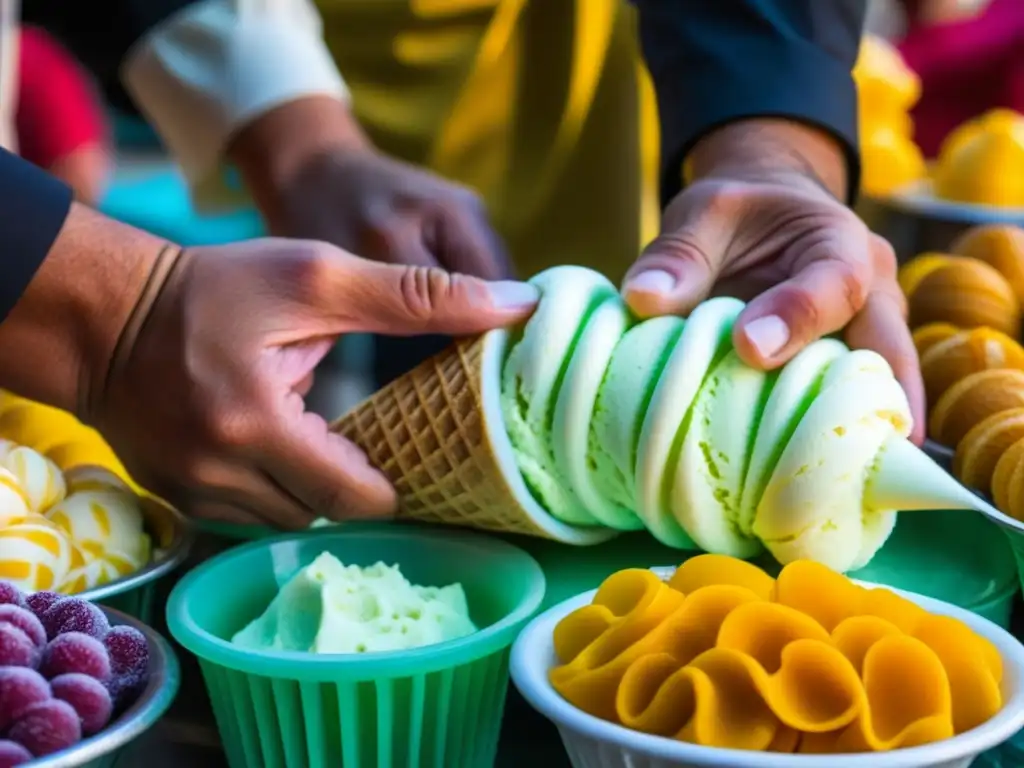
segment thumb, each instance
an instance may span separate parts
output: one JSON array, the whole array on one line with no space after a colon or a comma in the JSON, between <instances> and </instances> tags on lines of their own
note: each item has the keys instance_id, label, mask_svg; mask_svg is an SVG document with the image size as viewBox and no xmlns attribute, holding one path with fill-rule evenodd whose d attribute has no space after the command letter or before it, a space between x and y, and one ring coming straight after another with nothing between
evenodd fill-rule
<instances>
[{"instance_id":1,"label":"thumb","mask_svg":"<svg viewBox=\"0 0 1024 768\"><path fill-rule=\"evenodd\" d=\"M521 321L531 313L539 298L539 291L531 284L513 281L489 281L432 267L392 265L353 259L354 266L346 276L343 310L355 330L386 335L442 334L458 336L475 334Z\"/></svg>"},{"instance_id":2,"label":"thumb","mask_svg":"<svg viewBox=\"0 0 1024 768\"><path fill-rule=\"evenodd\" d=\"M640 317L673 314L685 315L707 298L717 277L719 261L725 247L715 247L715 241L698 222L685 222L680 227L664 232L647 246L627 274L623 289L624 298L632 310Z\"/></svg>"}]
</instances>

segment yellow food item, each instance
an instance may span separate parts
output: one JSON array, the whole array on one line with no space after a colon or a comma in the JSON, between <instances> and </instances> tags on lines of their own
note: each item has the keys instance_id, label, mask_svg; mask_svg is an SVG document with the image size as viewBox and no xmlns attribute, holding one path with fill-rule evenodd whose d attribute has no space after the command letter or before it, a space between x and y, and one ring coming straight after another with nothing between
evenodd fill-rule
<instances>
[{"instance_id":1,"label":"yellow food item","mask_svg":"<svg viewBox=\"0 0 1024 768\"><path fill-rule=\"evenodd\" d=\"M898 269L898 283L905 296L909 299L915 291L921 280L933 271L953 261L954 257L948 254L936 252L926 252L918 255Z\"/></svg>"},{"instance_id":2,"label":"yellow food item","mask_svg":"<svg viewBox=\"0 0 1024 768\"><path fill-rule=\"evenodd\" d=\"M1013 369L1024 370L1024 349L1017 341L1003 333L985 327L962 331L930 346L921 354L920 363L928 401L935 404L949 387L973 373L990 369Z\"/></svg>"},{"instance_id":3,"label":"yellow food item","mask_svg":"<svg viewBox=\"0 0 1024 768\"><path fill-rule=\"evenodd\" d=\"M991 481L997 464L1003 453L1024 436L1024 407L996 413L974 426L958 444L953 463L953 474L965 485L988 494L991 490Z\"/></svg>"},{"instance_id":4,"label":"yellow food item","mask_svg":"<svg viewBox=\"0 0 1024 768\"><path fill-rule=\"evenodd\" d=\"M935 441L954 448L973 426L999 412L1024 407L1024 371L1009 369L990 369L971 374L952 385L933 406L929 419L929 433Z\"/></svg>"},{"instance_id":5,"label":"yellow food item","mask_svg":"<svg viewBox=\"0 0 1024 768\"><path fill-rule=\"evenodd\" d=\"M1021 309L1013 290L1008 282L997 270L985 263L974 259L956 258L936 267L922 277L908 296L909 322L912 328L934 322L946 322L963 328L986 327L1001 331L1015 338L1020 334Z\"/></svg>"},{"instance_id":6,"label":"yellow food item","mask_svg":"<svg viewBox=\"0 0 1024 768\"><path fill-rule=\"evenodd\" d=\"M897 49L884 39L873 35L865 35L862 39L858 56L853 72L854 79L857 87L860 112L867 122L889 124L900 121L900 116L905 115L921 96L921 85L918 76L906 63Z\"/></svg>"},{"instance_id":7,"label":"yellow food item","mask_svg":"<svg viewBox=\"0 0 1024 768\"><path fill-rule=\"evenodd\" d=\"M863 136L861 142L862 166L861 187L866 194L876 197L883 197L927 176L927 169L922 151L903 130L886 125L870 129Z\"/></svg>"},{"instance_id":8,"label":"yellow food item","mask_svg":"<svg viewBox=\"0 0 1024 768\"><path fill-rule=\"evenodd\" d=\"M995 109L957 128L944 142L940 150L933 177L935 194L941 198L953 201L1001 207L1024 207L1024 116L1008 109Z\"/></svg>"},{"instance_id":9,"label":"yellow food item","mask_svg":"<svg viewBox=\"0 0 1024 768\"><path fill-rule=\"evenodd\" d=\"M980 260L994 267L1010 284L1020 304L1024 307L1024 229L1013 225L997 224L975 226L968 230L955 240L951 247L951 253Z\"/></svg>"},{"instance_id":10,"label":"yellow food item","mask_svg":"<svg viewBox=\"0 0 1024 768\"><path fill-rule=\"evenodd\" d=\"M991 490L993 499L997 507L1002 511L1013 516L1012 507L1012 482L1014 473L1017 467L1024 459L1024 437L1014 443L1002 453L997 462L991 481Z\"/></svg>"},{"instance_id":11,"label":"yellow food item","mask_svg":"<svg viewBox=\"0 0 1024 768\"><path fill-rule=\"evenodd\" d=\"M702 555L685 562L666 584L649 572L633 569L614 574L604 582L591 603L564 617L555 630L555 647L560 664L550 671L551 684L568 702L589 713L639 731L713 747L816 754L891 750L950 738L988 720L1001 709L1002 660L993 645L956 619L933 614L886 589L867 589L815 562L799 561L786 566L775 580L752 565L725 556Z\"/></svg>"},{"instance_id":12,"label":"yellow food item","mask_svg":"<svg viewBox=\"0 0 1024 768\"><path fill-rule=\"evenodd\" d=\"M41 517L32 516L23 521L0 529L0 578L10 581L23 591L31 593L42 590L54 590L64 581L72 565L72 551L71 544L64 532Z\"/></svg>"},{"instance_id":13,"label":"yellow food item","mask_svg":"<svg viewBox=\"0 0 1024 768\"><path fill-rule=\"evenodd\" d=\"M913 331L912 336L914 344L919 356L923 355L930 347L937 343L945 340L957 334L961 329L951 324L939 322L921 326Z\"/></svg>"}]
</instances>

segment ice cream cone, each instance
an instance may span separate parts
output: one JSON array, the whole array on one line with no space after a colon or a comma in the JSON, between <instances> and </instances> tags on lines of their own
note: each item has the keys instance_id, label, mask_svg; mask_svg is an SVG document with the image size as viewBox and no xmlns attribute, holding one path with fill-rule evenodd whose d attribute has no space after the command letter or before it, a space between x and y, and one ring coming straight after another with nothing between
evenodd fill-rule
<instances>
[{"instance_id":1,"label":"ice cream cone","mask_svg":"<svg viewBox=\"0 0 1024 768\"><path fill-rule=\"evenodd\" d=\"M895 509L903 511L945 509L973 510L982 514L997 524L1024 536L1024 523L1002 513L982 497L964 486L926 454L906 439L891 439L884 445L865 488L865 507L873 509Z\"/></svg>"},{"instance_id":2,"label":"ice cream cone","mask_svg":"<svg viewBox=\"0 0 1024 768\"><path fill-rule=\"evenodd\" d=\"M534 499L521 476L504 424L500 403L501 367L509 337L505 330L497 330L473 339L461 340L390 384L334 422L332 429L362 447L372 464L382 470L394 484L400 498L399 518L541 537L578 545L594 544L611 538L616 532L602 527L586 527L564 524L545 511Z\"/></svg>"}]
</instances>

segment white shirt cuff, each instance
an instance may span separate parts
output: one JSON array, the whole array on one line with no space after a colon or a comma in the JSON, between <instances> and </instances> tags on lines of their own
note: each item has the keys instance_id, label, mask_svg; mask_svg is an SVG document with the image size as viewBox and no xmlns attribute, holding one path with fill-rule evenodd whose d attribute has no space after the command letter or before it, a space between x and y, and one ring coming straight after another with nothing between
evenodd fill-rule
<instances>
[{"instance_id":1,"label":"white shirt cuff","mask_svg":"<svg viewBox=\"0 0 1024 768\"><path fill-rule=\"evenodd\" d=\"M226 184L223 162L226 146L231 137L250 121L280 105L304 97L324 94L348 100L348 91L323 40L320 18L308 0L207 0L182 11L156 28L138 43L123 63L122 78L136 103L156 129L189 180L197 206L212 207L240 194Z\"/></svg>"}]
</instances>

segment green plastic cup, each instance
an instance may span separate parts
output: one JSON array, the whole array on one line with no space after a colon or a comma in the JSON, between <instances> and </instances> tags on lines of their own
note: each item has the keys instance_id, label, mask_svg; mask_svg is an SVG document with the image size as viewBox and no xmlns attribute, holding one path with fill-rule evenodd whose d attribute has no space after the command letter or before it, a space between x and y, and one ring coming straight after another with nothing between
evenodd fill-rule
<instances>
[{"instance_id":1,"label":"green plastic cup","mask_svg":"<svg viewBox=\"0 0 1024 768\"><path fill-rule=\"evenodd\" d=\"M540 606L546 588L543 573L534 559L516 547L482 535L393 524L351 524L338 529L310 531L254 542L226 551L185 576L171 593L166 614L171 635L199 660L228 761L232 768L400 768L490 768L494 765L508 681L509 648L520 630ZM379 561L399 565L408 580L423 585L463 584L472 616L480 631L465 638L408 651L342 655L315 655L293 652L256 652L235 647L228 639L265 610L281 584L326 550L348 564L367 566Z\"/></svg>"}]
</instances>

